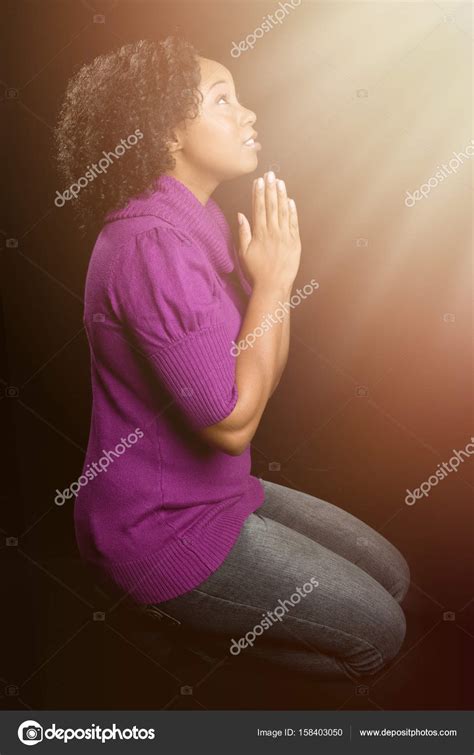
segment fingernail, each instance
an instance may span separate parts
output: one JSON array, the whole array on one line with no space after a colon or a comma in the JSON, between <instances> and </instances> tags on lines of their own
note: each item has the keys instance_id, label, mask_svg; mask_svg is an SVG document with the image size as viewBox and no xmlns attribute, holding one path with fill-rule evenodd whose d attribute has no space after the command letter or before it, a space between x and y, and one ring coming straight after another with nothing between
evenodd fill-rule
<instances>
[{"instance_id":1,"label":"fingernail","mask_svg":"<svg viewBox=\"0 0 474 755\"><path fill-rule=\"evenodd\" d=\"M273 171L269 171L267 175L267 179L269 183L273 183L275 180L275 175Z\"/></svg>"},{"instance_id":2,"label":"fingernail","mask_svg":"<svg viewBox=\"0 0 474 755\"><path fill-rule=\"evenodd\" d=\"M239 212L238 214L237 212L238 220L239 225L241 225L243 221L242 216Z\"/></svg>"},{"instance_id":3,"label":"fingernail","mask_svg":"<svg viewBox=\"0 0 474 755\"><path fill-rule=\"evenodd\" d=\"M285 187L284 181L280 179L278 179L277 184L278 189L281 191L283 191Z\"/></svg>"},{"instance_id":4,"label":"fingernail","mask_svg":"<svg viewBox=\"0 0 474 755\"><path fill-rule=\"evenodd\" d=\"M258 189L262 189L264 185L264 181L262 177L259 177L257 180L257 185Z\"/></svg>"},{"instance_id":5,"label":"fingernail","mask_svg":"<svg viewBox=\"0 0 474 755\"><path fill-rule=\"evenodd\" d=\"M295 201L293 199L289 199L289 202L291 209L295 209Z\"/></svg>"}]
</instances>

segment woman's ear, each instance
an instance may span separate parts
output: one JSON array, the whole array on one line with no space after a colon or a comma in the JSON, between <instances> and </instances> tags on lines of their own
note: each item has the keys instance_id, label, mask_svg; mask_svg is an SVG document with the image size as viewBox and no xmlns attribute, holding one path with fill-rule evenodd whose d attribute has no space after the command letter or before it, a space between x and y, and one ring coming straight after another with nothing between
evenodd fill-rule
<instances>
[{"instance_id":1,"label":"woman's ear","mask_svg":"<svg viewBox=\"0 0 474 755\"><path fill-rule=\"evenodd\" d=\"M178 134L172 133L170 137L166 142L167 147L170 152L173 153L182 149L181 139Z\"/></svg>"}]
</instances>

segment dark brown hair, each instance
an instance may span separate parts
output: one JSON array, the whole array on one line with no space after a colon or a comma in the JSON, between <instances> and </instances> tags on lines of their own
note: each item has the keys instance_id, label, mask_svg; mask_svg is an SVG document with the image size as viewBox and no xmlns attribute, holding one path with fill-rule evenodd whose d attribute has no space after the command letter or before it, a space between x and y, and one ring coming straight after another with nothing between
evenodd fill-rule
<instances>
[{"instance_id":1,"label":"dark brown hair","mask_svg":"<svg viewBox=\"0 0 474 755\"><path fill-rule=\"evenodd\" d=\"M165 143L172 137L173 129L185 119L196 117L202 97L199 91L200 73L197 49L179 36L172 35L161 41L141 40L101 56L82 66L69 82L59 114L55 134L58 167L66 189L83 177L81 187L71 199L79 216L81 230L102 222L107 211L123 207L130 198L146 192L161 173L174 167L175 162ZM120 147L121 156L114 159L104 174L95 174L91 166L98 163L105 153L114 151L119 144L133 134L143 134L129 148Z\"/></svg>"}]
</instances>

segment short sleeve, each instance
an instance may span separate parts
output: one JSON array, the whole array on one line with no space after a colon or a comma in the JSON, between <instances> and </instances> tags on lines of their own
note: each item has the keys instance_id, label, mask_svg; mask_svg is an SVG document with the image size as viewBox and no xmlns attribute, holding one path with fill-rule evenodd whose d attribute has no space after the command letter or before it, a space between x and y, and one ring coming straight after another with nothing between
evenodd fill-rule
<instances>
[{"instance_id":1,"label":"short sleeve","mask_svg":"<svg viewBox=\"0 0 474 755\"><path fill-rule=\"evenodd\" d=\"M232 341L226 325L215 272L204 251L190 243L171 227L159 226L139 234L118 261L112 279L110 292L119 316L139 350L146 358L156 377L165 387L192 427L196 430L218 422L230 414L237 403L238 396L235 375L236 357L231 353Z\"/></svg>"}]
</instances>

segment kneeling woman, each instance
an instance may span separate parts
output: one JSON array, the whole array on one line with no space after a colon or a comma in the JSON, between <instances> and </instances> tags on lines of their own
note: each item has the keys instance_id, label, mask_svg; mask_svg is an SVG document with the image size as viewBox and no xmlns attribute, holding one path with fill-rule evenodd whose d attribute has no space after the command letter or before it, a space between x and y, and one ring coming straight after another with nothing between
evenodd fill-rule
<instances>
[{"instance_id":1,"label":"kneeling woman","mask_svg":"<svg viewBox=\"0 0 474 755\"><path fill-rule=\"evenodd\" d=\"M164 611L193 628L214 634L235 656L240 650L310 673L316 678L357 678L377 672L398 654L407 627L400 604L410 583L407 564L396 548L370 527L331 503L251 475L250 445L268 401L279 381L288 357L290 309L260 334L262 317L290 299L299 266L301 248L295 203L288 197L285 183L270 172L253 180L251 222L239 213L239 242L236 250L227 221L211 195L221 183L257 171L256 114L240 103L230 71L220 63L200 56L188 42L172 36L161 42L139 41L85 64L68 85L57 128L58 157L66 185L80 185L75 204L85 228L99 231L88 267L84 317L91 354L93 405L89 441L75 509L76 537L82 557L102 576L139 605L158 604ZM87 187L76 181L88 169ZM105 154L108 170L98 170Z\"/></svg>"}]
</instances>

